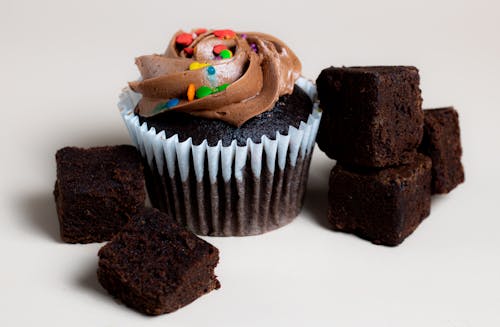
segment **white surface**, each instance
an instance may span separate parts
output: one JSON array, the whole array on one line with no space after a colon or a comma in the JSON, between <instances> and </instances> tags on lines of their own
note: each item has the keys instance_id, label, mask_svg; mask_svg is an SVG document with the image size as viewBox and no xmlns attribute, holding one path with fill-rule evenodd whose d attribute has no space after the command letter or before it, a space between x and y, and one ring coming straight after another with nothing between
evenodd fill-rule
<instances>
[{"instance_id":1,"label":"white surface","mask_svg":"<svg viewBox=\"0 0 500 327\"><path fill-rule=\"evenodd\" d=\"M500 264L499 145L500 7L497 1L330 1L260 1L171 1L0 1L0 89L2 100L0 207L0 326L367 326L500 326ZM283 38L302 58L304 75L315 78L326 65L411 64L420 67L425 108L454 104L460 113L466 182L448 196L434 198L431 215L399 248L378 247L352 236L333 232L323 226L326 208L327 176L332 164L318 150L315 154L306 205L301 215L291 225L262 236L243 238L208 238L222 253L217 272L223 287L173 314L153 318L145 317L117 303L97 284L95 274L99 244L75 245L61 244L57 235L57 221L51 194L55 177L54 152L65 145L89 146L128 143L128 136L116 106L119 89L136 76L133 57L163 50L177 27L231 27L237 30L261 30Z\"/></svg>"}]
</instances>

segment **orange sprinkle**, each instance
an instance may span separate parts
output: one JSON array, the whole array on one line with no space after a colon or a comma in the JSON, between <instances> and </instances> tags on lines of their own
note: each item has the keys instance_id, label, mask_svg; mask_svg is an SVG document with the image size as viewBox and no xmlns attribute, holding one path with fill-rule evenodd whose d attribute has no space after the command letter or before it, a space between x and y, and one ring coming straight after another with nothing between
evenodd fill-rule
<instances>
[{"instance_id":1,"label":"orange sprinkle","mask_svg":"<svg viewBox=\"0 0 500 327\"><path fill-rule=\"evenodd\" d=\"M196 89L194 84L192 83L190 83L188 87L187 94L188 101L193 101L195 96L195 93Z\"/></svg>"}]
</instances>

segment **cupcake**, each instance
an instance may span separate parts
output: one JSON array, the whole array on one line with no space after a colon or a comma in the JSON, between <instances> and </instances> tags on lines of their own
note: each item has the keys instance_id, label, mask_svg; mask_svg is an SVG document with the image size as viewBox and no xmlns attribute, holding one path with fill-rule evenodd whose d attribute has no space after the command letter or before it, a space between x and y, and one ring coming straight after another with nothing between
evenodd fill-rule
<instances>
[{"instance_id":1,"label":"cupcake","mask_svg":"<svg viewBox=\"0 0 500 327\"><path fill-rule=\"evenodd\" d=\"M303 204L310 162L321 115L317 108L316 89L313 83L301 76L301 64L295 54L279 39L263 33L240 33L229 30L212 30L198 29L188 33L179 30L173 37L164 54L145 55L135 59L141 75L141 79L129 83L120 96L119 109L133 141L145 161L146 184L152 205L168 214L197 234L220 236L240 236L260 234L280 227L292 221L299 213Z\"/></svg>"}]
</instances>

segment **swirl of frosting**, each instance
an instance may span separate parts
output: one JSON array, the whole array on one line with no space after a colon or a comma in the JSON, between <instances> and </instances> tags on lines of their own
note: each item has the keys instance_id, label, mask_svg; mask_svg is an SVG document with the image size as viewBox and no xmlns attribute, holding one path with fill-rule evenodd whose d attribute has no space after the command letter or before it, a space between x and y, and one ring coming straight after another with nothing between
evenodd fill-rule
<instances>
[{"instance_id":1,"label":"swirl of frosting","mask_svg":"<svg viewBox=\"0 0 500 327\"><path fill-rule=\"evenodd\" d=\"M272 108L280 96L292 93L295 81L300 76L301 64L295 54L280 40L267 34L250 32L246 33L236 33L231 30L197 30L190 33L180 31L175 34L163 55L147 55L136 58L136 63L143 79L129 83L131 89L143 95L135 110L137 114L146 117L164 113L172 110L181 111L193 115L211 119L218 119L239 127L251 118Z\"/></svg>"}]
</instances>

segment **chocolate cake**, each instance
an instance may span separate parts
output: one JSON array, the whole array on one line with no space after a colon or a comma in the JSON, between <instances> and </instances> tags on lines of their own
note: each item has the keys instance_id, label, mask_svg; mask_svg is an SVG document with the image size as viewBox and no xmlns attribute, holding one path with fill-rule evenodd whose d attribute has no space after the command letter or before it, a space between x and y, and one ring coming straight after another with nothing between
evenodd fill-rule
<instances>
[{"instance_id":1,"label":"chocolate cake","mask_svg":"<svg viewBox=\"0 0 500 327\"><path fill-rule=\"evenodd\" d=\"M461 161L462 149L460 139L460 134L459 119L457 111L452 107L438 109L424 110L425 121L424 130L424 136L419 151L432 159L432 193L448 193L458 185L464 181L464 171Z\"/></svg>"},{"instance_id":2,"label":"chocolate cake","mask_svg":"<svg viewBox=\"0 0 500 327\"><path fill-rule=\"evenodd\" d=\"M337 164L331 172L330 181L328 218L335 230L353 233L376 244L395 246L399 244L416 229L422 220L430 214L430 207L431 159L421 154L417 154L414 161L408 164L395 167L381 169L367 168L355 168Z\"/></svg>"},{"instance_id":3,"label":"chocolate cake","mask_svg":"<svg viewBox=\"0 0 500 327\"><path fill-rule=\"evenodd\" d=\"M165 214L155 209L147 209L134 216L128 224L106 245L99 252L99 265L97 273L99 281L106 290L125 304L143 313L150 315L157 315L174 311L190 303L199 297L221 286L213 273L219 259L217 249L180 226Z\"/></svg>"},{"instance_id":4,"label":"chocolate cake","mask_svg":"<svg viewBox=\"0 0 500 327\"><path fill-rule=\"evenodd\" d=\"M191 137L194 145L198 145L206 139L209 146L215 146L220 139L223 146L229 146L234 139L239 146L244 146L249 138L255 142L260 143L262 136L266 136L272 139L276 138L276 132L286 135L290 126L298 127L301 122L306 122L311 113L312 103L308 95L299 87L295 86L292 94L280 97L273 108L269 111L260 114L250 119L239 128L220 120L210 119L194 116L178 111L171 111L160 115L149 117L143 117L139 116L140 123L147 123L148 128L154 127L157 132L164 131L167 138L177 133L181 142Z\"/></svg>"},{"instance_id":5,"label":"chocolate cake","mask_svg":"<svg viewBox=\"0 0 500 327\"><path fill-rule=\"evenodd\" d=\"M423 118L421 92L419 88L419 76L418 71L415 67L393 66L385 67L331 67L323 70L317 80L318 93L323 113L317 140L319 146L329 157L346 164L369 167L384 167L412 162L423 133Z\"/></svg>"},{"instance_id":6,"label":"chocolate cake","mask_svg":"<svg viewBox=\"0 0 500 327\"><path fill-rule=\"evenodd\" d=\"M60 226L60 234L63 241L70 243L86 243L107 241L128 222L130 215L142 209L145 201L145 184L141 159L134 147L129 145L119 145L121 146L100 147L85 149L73 147L65 147L56 152L57 176L54 193Z\"/></svg>"},{"instance_id":7,"label":"chocolate cake","mask_svg":"<svg viewBox=\"0 0 500 327\"><path fill-rule=\"evenodd\" d=\"M262 167L260 180L252 173L250 157L242 171L243 178L230 183L226 182L220 173L217 179L219 187L215 187L207 175L204 181L197 181L193 176L185 182L180 178L170 178L166 164L160 172L155 160L150 164L144 162L147 189L152 205L174 217L181 223L197 234L214 236L233 235L251 235L275 229L289 222L298 215L303 204L311 152L306 158L297 158L296 169L274 170L275 177L264 164ZM276 131L286 135L290 126L298 127L302 121L306 121L311 112L312 102L308 95L299 87L295 87L292 95L281 96L272 110L258 115L252 118L239 128L233 126L223 121L191 116L185 113L172 111L161 115L144 118L139 116L139 122L146 122L149 127L155 127L157 132L164 131L167 138L176 133L181 142L191 136L193 144L197 145L206 139L209 146L214 146L221 140L223 146L229 146L234 139L240 147L246 145L247 139L260 143L263 135L272 139L276 139ZM216 214L215 208L222 208L226 221L211 218ZM279 201L280 205L269 206L267 199ZM193 163L189 162L189 171L195 171ZM237 199L247 197L245 201L240 200L238 205ZM292 165L289 160L286 165Z\"/></svg>"},{"instance_id":8,"label":"chocolate cake","mask_svg":"<svg viewBox=\"0 0 500 327\"><path fill-rule=\"evenodd\" d=\"M129 82L129 88L123 89L118 106L133 142L141 152L145 165L147 190L153 206L168 214L183 226L200 235L227 236L243 236L261 234L278 228L292 221L300 211L307 182L308 171L321 115L316 102L316 89L313 82L302 77L300 60L284 42L269 34L253 32L237 32L230 29L206 29L200 34L198 29L175 32L163 54L144 55L136 58L136 64L142 78Z\"/></svg>"},{"instance_id":9,"label":"chocolate cake","mask_svg":"<svg viewBox=\"0 0 500 327\"><path fill-rule=\"evenodd\" d=\"M182 225L199 235L222 236L240 236L260 234L264 231L271 231L289 223L299 214L303 204L312 152L304 158L298 157L294 169L288 168L281 170L276 168L273 174L263 163L260 178L255 177L251 167L251 159L246 159L246 165L241 172L242 176L241 181L235 178L231 181L225 181L223 176L219 175L214 184L207 175L202 181L197 181L194 175L184 181L178 175L174 178L170 177L168 169L164 164L161 174L154 160L151 169L145 169L146 181L149 197L153 206L175 218ZM193 163L189 162L189 171L194 171ZM291 167L291 161L287 160L286 164ZM205 159L205 166L210 163Z\"/></svg>"}]
</instances>

